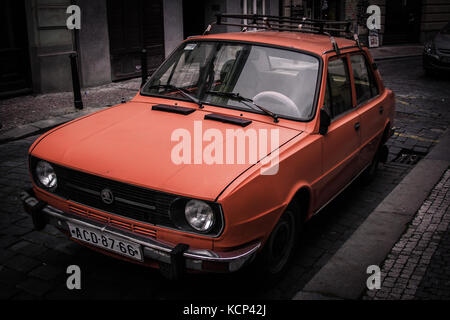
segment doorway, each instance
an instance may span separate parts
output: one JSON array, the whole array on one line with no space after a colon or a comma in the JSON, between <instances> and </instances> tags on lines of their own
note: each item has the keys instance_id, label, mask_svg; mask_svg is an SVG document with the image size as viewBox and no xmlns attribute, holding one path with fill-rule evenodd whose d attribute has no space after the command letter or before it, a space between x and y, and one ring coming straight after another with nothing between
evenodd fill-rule
<instances>
[{"instance_id":1,"label":"doorway","mask_svg":"<svg viewBox=\"0 0 450 320\"><path fill-rule=\"evenodd\" d=\"M19 1L15 0L2 0L0 3L0 92L0 98L2 98L31 92L32 87L28 43L26 16L24 0Z\"/></svg>"},{"instance_id":2,"label":"doorway","mask_svg":"<svg viewBox=\"0 0 450 320\"><path fill-rule=\"evenodd\" d=\"M383 43L385 44L412 43L419 42L420 36L420 22L422 1L418 0L390 0L386 2L386 16L385 20L386 22Z\"/></svg>"},{"instance_id":3,"label":"doorway","mask_svg":"<svg viewBox=\"0 0 450 320\"><path fill-rule=\"evenodd\" d=\"M200 0L194 1L190 0L183 0L183 19L184 39L190 36L198 35L202 35L206 28L205 23L205 17L204 13L205 7L205 0Z\"/></svg>"},{"instance_id":4,"label":"doorway","mask_svg":"<svg viewBox=\"0 0 450 320\"><path fill-rule=\"evenodd\" d=\"M147 51L147 62L149 74L154 72L164 59L164 36L163 13L163 0L157 0L147 1L143 0L107 0L109 34L112 77L112 81L122 80L137 77L141 74L141 52L144 47Z\"/></svg>"}]
</instances>

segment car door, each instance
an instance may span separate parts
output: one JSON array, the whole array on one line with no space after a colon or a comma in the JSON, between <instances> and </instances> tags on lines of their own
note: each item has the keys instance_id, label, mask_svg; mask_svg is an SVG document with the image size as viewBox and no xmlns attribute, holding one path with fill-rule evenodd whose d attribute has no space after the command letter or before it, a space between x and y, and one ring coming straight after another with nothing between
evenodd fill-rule
<instances>
[{"instance_id":1,"label":"car door","mask_svg":"<svg viewBox=\"0 0 450 320\"><path fill-rule=\"evenodd\" d=\"M362 52L350 55L351 74L352 74L357 107L357 111L360 116L361 123L360 128L361 142L360 161L359 166L360 170L369 165L378 147L383 132L386 115L383 104L383 101L379 93L380 92L375 80L372 69L369 66L367 58Z\"/></svg>"},{"instance_id":2,"label":"car door","mask_svg":"<svg viewBox=\"0 0 450 320\"><path fill-rule=\"evenodd\" d=\"M324 106L331 116L331 123L326 134L323 137L323 154L322 161L323 173L322 186L318 202L319 208L325 204L344 188L352 179L358 173L357 170L359 160L360 134L360 116L355 109L347 57L332 58L328 63L327 78L327 82L325 94Z\"/></svg>"}]
</instances>

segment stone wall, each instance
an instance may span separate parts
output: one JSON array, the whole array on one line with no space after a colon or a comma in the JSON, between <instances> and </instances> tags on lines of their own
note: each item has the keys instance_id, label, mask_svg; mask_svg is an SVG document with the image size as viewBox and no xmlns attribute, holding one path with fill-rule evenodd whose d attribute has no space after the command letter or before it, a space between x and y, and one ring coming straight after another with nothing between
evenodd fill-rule
<instances>
[{"instance_id":1,"label":"stone wall","mask_svg":"<svg viewBox=\"0 0 450 320\"><path fill-rule=\"evenodd\" d=\"M420 38L423 43L433 37L440 29L450 22L450 0L422 0L421 32Z\"/></svg>"},{"instance_id":2,"label":"stone wall","mask_svg":"<svg viewBox=\"0 0 450 320\"><path fill-rule=\"evenodd\" d=\"M81 82L83 87L88 87L100 85L111 82L111 67L109 41L107 11L106 1L78 0L78 5L80 6L82 14L82 24L81 28L78 32L79 61L81 74Z\"/></svg>"},{"instance_id":3,"label":"stone wall","mask_svg":"<svg viewBox=\"0 0 450 320\"><path fill-rule=\"evenodd\" d=\"M164 41L165 53L166 57L178 46L183 39L183 5L182 0L164 0Z\"/></svg>"},{"instance_id":4,"label":"stone wall","mask_svg":"<svg viewBox=\"0 0 450 320\"><path fill-rule=\"evenodd\" d=\"M66 24L67 17L66 12L67 7L71 4L71 0L33 0L29 1L25 1L30 55L32 73L33 91L40 92L68 91L72 88L71 78L69 54L74 52L75 36L73 32L67 29Z\"/></svg>"}]
</instances>

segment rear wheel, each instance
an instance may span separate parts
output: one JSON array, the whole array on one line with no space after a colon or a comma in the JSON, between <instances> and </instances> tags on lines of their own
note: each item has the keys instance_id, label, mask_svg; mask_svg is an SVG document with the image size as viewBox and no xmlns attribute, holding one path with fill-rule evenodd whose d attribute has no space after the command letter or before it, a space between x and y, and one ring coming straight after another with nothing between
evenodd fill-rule
<instances>
[{"instance_id":1,"label":"rear wheel","mask_svg":"<svg viewBox=\"0 0 450 320\"><path fill-rule=\"evenodd\" d=\"M378 166L380 162L381 146L376 152L368 168L362 173L361 177L364 184L368 184L373 181L376 175L378 170Z\"/></svg>"}]
</instances>

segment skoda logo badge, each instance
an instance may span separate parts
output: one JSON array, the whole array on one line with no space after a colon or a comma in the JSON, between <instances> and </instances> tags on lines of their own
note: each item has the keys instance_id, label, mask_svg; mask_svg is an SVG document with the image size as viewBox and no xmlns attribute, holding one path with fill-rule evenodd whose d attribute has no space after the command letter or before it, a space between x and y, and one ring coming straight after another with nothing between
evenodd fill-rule
<instances>
[{"instance_id":1,"label":"skoda logo badge","mask_svg":"<svg viewBox=\"0 0 450 320\"><path fill-rule=\"evenodd\" d=\"M114 199L114 196L111 190L107 189L103 189L100 194L101 196L102 201L106 204L110 204L113 203Z\"/></svg>"}]
</instances>

